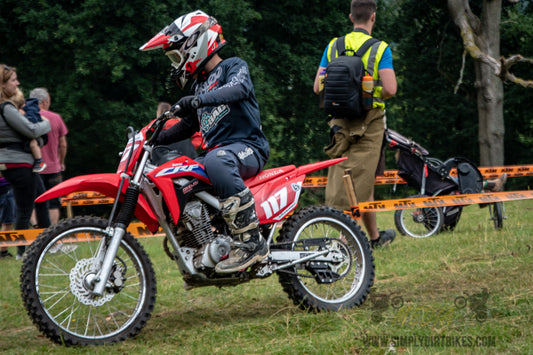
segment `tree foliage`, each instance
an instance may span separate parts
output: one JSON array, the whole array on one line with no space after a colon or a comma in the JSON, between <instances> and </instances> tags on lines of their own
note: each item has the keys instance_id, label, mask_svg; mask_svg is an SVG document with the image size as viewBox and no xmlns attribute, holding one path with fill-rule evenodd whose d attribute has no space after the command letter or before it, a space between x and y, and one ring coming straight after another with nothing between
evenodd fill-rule
<instances>
[{"instance_id":1,"label":"tree foliage","mask_svg":"<svg viewBox=\"0 0 533 355\"><path fill-rule=\"evenodd\" d=\"M67 176L115 170L118 155L124 144L127 125L138 129L154 118L157 100L176 102L182 94L169 78L170 63L161 51L139 52L139 47L178 16L199 8L215 16L223 28L228 44L221 52L222 57L239 56L248 62L261 110L263 126L271 145L271 156L268 167L306 163L327 158L322 150L328 140L328 129L311 86L323 51L330 39L351 31L349 1L325 0L290 1L268 0L202 0L192 3L182 0L79 1L59 0L4 0L0 17L1 34L0 62L17 67L22 87L27 94L32 87L46 86L52 94L52 109L62 114L69 128L69 152L67 158ZM463 69L462 40L447 11L446 1L378 0L378 16L373 35L391 44L399 83L398 95L387 103L388 126L419 142L436 157L464 156L478 163L475 75L472 59L466 57ZM505 98L506 147L519 147L506 150L506 163L527 163L532 149L533 124L526 103L531 101L531 90L504 82ZM505 4L502 14L502 54L520 54L533 57L532 1L523 1L519 4ZM531 66L519 62L512 68L523 77L531 74ZM463 78L458 93L453 93L462 72ZM471 1L475 7L481 1Z\"/></svg>"}]
</instances>

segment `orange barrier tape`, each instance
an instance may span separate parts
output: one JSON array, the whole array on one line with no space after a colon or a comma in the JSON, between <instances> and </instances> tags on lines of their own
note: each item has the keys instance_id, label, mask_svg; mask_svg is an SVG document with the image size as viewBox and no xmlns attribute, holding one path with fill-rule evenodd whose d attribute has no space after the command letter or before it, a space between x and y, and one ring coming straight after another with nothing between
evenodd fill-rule
<instances>
[{"instance_id":1,"label":"orange barrier tape","mask_svg":"<svg viewBox=\"0 0 533 355\"><path fill-rule=\"evenodd\" d=\"M44 229L28 229L26 230L20 230L4 231L0 232L0 247L8 247L17 246L30 245ZM134 222L129 225L127 231L135 237L151 237L162 236L165 235L161 233L153 234L149 231L143 223L139 222Z\"/></svg>"},{"instance_id":2,"label":"orange barrier tape","mask_svg":"<svg viewBox=\"0 0 533 355\"><path fill-rule=\"evenodd\" d=\"M91 205L111 204L114 202L114 198L104 197L102 198L88 198L76 200L72 200L62 201L62 205L78 206Z\"/></svg>"},{"instance_id":3,"label":"orange barrier tape","mask_svg":"<svg viewBox=\"0 0 533 355\"><path fill-rule=\"evenodd\" d=\"M69 204L73 206L85 205L108 204L113 203L114 199L106 196L97 192L89 191L78 192L72 193L62 198L62 205L65 206ZM514 177L533 176L533 165L516 165L512 166L492 167L478 167L484 179L497 178L503 173L507 173L509 177ZM383 176L376 177L375 185L388 184L403 184L407 183L398 175L398 170L385 170ZM323 176L309 176L304 180L303 187L325 187L327 183L327 177ZM452 169L450 173L452 176L456 176L456 170Z\"/></svg>"},{"instance_id":4,"label":"orange barrier tape","mask_svg":"<svg viewBox=\"0 0 533 355\"><path fill-rule=\"evenodd\" d=\"M438 207L489 203L533 199L533 191L528 190L522 191L508 191L488 193L464 194L429 197L408 198L385 200L359 203L357 206L353 206L351 210L356 210L362 212L368 212L391 211L404 209ZM30 245L44 229L31 229L29 230L19 230L0 232L0 247L9 246ZM143 223L138 222L129 224L128 230L134 237L149 237L162 236L162 233L155 234L151 234Z\"/></svg>"},{"instance_id":5,"label":"orange barrier tape","mask_svg":"<svg viewBox=\"0 0 533 355\"><path fill-rule=\"evenodd\" d=\"M69 201L82 199L99 198L106 198L106 196L98 192L92 191L78 191L80 192L75 192L68 195L62 198L62 201Z\"/></svg>"},{"instance_id":6,"label":"orange barrier tape","mask_svg":"<svg viewBox=\"0 0 533 355\"><path fill-rule=\"evenodd\" d=\"M429 197L408 198L396 199L368 202L363 202L353 207L358 208L362 212L368 212L389 211L414 208L418 208L439 207L461 205L480 204L498 202L522 200L533 198L533 191L526 190L524 191L508 191L489 193L463 194Z\"/></svg>"},{"instance_id":7,"label":"orange barrier tape","mask_svg":"<svg viewBox=\"0 0 533 355\"><path fill-rule=\"evenodd\" d=\"M498 178L501 174L506 173L510 177L516 177L533 176L533 165L515 165L511 166L491 167L478 167L484 179L489 179ZM383 176L376 177L375 184L378 185L384 185L403 184L407 183L398 175L398 170L385 170ZM303 187L325 187L327 183L327 177L323 176L309 176L304 180ZM450 175L457 176L456 170L455 168L450 171Z\"/></svg>"}]
</instances>

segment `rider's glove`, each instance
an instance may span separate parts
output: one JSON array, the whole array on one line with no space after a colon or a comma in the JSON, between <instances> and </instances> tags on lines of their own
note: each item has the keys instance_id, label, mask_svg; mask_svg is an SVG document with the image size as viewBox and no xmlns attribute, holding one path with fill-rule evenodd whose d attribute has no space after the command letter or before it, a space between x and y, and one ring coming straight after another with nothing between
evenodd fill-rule
<instances>
[{"instance_id":1,"label":"rider's glove","mask_svg":"<svg viewBox=\"0 0 533 355\"><path fill-rule=\"evenodd\" d=\"M176 114L185 114L189 113L198 108L201 106L201 100L198 96L194 96L192 95L190 96L185 96L180 99L173 107L173 111L176 111L179 107L179 112L176 112Z\"/></svg>"}]
</instances>

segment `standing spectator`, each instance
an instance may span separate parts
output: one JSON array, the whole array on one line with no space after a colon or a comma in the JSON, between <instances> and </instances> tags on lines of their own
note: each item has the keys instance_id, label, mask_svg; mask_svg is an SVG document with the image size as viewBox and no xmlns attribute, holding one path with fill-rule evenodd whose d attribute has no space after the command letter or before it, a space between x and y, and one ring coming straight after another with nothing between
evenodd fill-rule
<instances>
[{"instance_id":1,"label":"standing spectator","mask_svg":"<svg viewBox=\"0 0 533 355\"><path fill-rule=\"evenodd\" d=\"M361 58L367 71L373 74L374 84L373 105L364 118L351 120L335 118L327 121L331 129L332 143L326 149L326 153L331 157L348 156L347 160L329 168L326 190L326 204L344 210L350 210L350 205L344 189L343 178L345 168L350 168L354 180L356 197L359 202L374 201L374 193L375 175L383 175L384 165L383 139L386 121L385 116L385 100L395 95L397 88L396 76L393 67L391 50L385 42L381 41L373 45ZM356 52L370 36L375 23L377 6L375 0L352 0L349 17L353 25L353 31L345 35L345 47ZM383 246L392 242L395 236L394 230L390 229L379 232L377 227L376 216L374 212L362 213L362 220L371 241L372 247ZM314 88L315 93L319 94L319 77L322 71L326 69L336 48L337 38L333 38L325 50L315 77ZM369 69L368 63L373 63Z\"/></svg>"},{"instance_id":2,"label":"standing spectator","mask_svg":"<svg viewBox=\"0 0 533 355\"><path fill-rule=\"evenodd\" d=\"M13 229L13 225L15 221L15 211L16 209L15 202L11 185L7 181L4 177L0 176L0 215L1 231L8 231ZM13 257L13 255L9 252L7 247L0 247L0 259L2 258Z\"/></svg>"},{"instance_id":3,"label":"standing spectator","mask_svg":"<svg viewBox=\"0 0 533 355\"><path fill-rule=\"evenodd\" d=\"M42 149L43 159L47 166L40 174L43 180L45 188L49 189L62 181L62 174L65 169L65 159L67 152L67 141L66 137L68 130L61 116L54 112L49 110L51 103L51 99L49 93L46 88L35 88L30 93L30 98L34 98L38 99L41 115L50 121L51 130L48 134L48 143ZM55 224L59 221L60 213L60 202L58 197L49 201L49 210L51 223Z\"/></svg>"},{"instance_id":4,"label":"standing spectator","mask_svg":"<svg viewBox=\"0 0 533 355\"><path fill-rule=\"evenodd\" d=\"M26 141L42 136L50 131L50 124L44 116L42 121L34 124L19 112L11 100L20 84L17 77L16 69L0 63L0 81L2 85L0 93L0 113L2 117L0 121L0 168L4 177L12 186L17 208L15 225L15 229L28 229L31 215L34 206L35 188L38 175L33 172L33 156L23 149ZM41 213L38 209L37 216L39 227L46 228L50 223L48 213ZM25 246L18 246L17 251L17 259L21 259L25 250Z\"/></svg>"},{"instance_id":5,"label":"standing spectator","mask_svg":"<svg viewBox=\"0 0 533 355\"><path fill-rule=\"evenodd\" d=\"M169 111L171 107L170 103L166 102L159 102L158 105L157 110L156 117L158 117L165 112Z\"/></svg>"}]
</instances>

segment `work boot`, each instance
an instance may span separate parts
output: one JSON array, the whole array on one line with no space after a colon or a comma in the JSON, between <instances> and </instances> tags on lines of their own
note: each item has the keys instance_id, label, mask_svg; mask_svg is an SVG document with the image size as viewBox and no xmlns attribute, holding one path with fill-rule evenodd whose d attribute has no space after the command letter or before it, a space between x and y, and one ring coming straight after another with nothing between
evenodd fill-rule
<instances>
[{"instance_id":1,"label":"work boot","mask_svg":"<svg viewBox=\"0 0 533 355\"><path fill-rule=\"evenodd\" d=\"M487 180L486 189L492 192L498 192L502 191L507 179L507 175L508 174L504 173L499 178L490 180Z\"/></svg>"},{"instance_id":2,"label":"work boot","mask_svg":"<svg viewBox=\"0 0 533 355\"><path fill-rule=\"evenodd\" d=\"M255 209L255 204L253 196L250 190L247 187L245 190L220 202L220 207L224 218L229 227L233 237L233 247L229 254L228 258L219 262L215 267L215 271L219 273L231 273L243 270L267 257L269 252L268 245L259 232L259 223Z\"/></svg>"},{"instance_id":3,"label":"work boot","mask_svg":"<svg viewBox=\"0 0 533 355\"><path fill-rule=\"evenodd\" d=\"M394 230L390 229L386 229L388 230L378 232L380 233L378 238L374 240L370 240L371 245L372 249L383 247L391 243L392 243L395 238L396 234Z\"/></svg>"}]
</instances>

